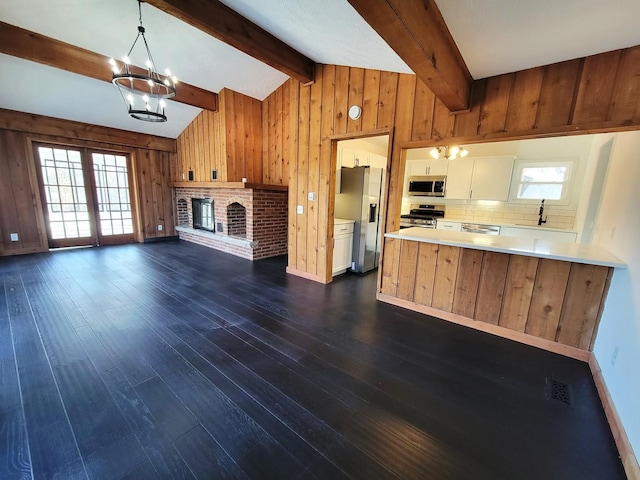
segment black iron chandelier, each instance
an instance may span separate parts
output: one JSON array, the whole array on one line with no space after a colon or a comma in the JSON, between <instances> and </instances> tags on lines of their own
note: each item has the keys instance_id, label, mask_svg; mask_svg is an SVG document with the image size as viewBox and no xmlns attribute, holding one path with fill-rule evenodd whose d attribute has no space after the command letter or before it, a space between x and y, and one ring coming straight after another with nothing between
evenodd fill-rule
<instances>
[{"instance_id":1,"label":"black iron chandelier","mask_svg":"<svg viewBox=\"0 0 640 480\"><path fill-rule=\"evenodd\" d=\"M165 111L166 104L165 100L175 96L177 80L168 68L165 72L167 76L162 76L158 73L145 36L145 29L142 22L141 4L143 0L138 0L139 14L139 20L138 33L127 55L119 62L112 58L109 61L113 72L112 83L117 86L128 110L128 114L135 119L151 122L167 122ZM140 38L144 44L147 59L145 63L146 69L131 65L130 57Z\"/></svg>"}]
</instances>

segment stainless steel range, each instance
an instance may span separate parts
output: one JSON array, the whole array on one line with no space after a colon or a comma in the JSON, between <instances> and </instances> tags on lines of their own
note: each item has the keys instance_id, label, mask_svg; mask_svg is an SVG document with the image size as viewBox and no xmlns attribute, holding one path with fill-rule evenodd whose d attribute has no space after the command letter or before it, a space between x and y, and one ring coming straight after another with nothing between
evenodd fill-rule
<instances>
[{"instance_id":1,"label":"stainless steel range","mask_svg":"<svg viewBox=\"0 0 640 480\"><path fill-rule=\"evenodd\" d=\"M445 205L440 205L420 204L422 205L412 206L409 214L400 215L400 229L414 227L418 227L436 229L437 218L443 218L445 214Z\"/></svg>"}]
</instances>

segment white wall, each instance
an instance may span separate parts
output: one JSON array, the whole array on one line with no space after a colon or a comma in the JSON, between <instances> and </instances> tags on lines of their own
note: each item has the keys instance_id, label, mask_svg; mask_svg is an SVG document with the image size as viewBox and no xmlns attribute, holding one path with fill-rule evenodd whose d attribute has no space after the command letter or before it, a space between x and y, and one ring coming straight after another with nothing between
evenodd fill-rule
<instances>
[{"instance_id":1,"label":"white wall","mask_svg":"<svg viewBox=\"0 0 640 480\"><path fill-rule=\"evenodd\" d=\"M616 269L613 277L595 342L594 353L602 370L604 379L624 426L637 458L640 453L640 164L640 132L617 133L614 143L599 213L594 234L593 243L601 245L628 264L628 269Z\"/></svg>"},{"instance_id":2,"label":"white wall","mask_svg":"<svg viewBox=\"0 0 640 480\"><path fill-rule=\"evenodd\" d=\"M578 233L578 242L585 243L592 243L598 213L604 188L611 154L611 150L616 134L601 134L599 135L593 135L594 139L590 157L586 167L582 188L577 189L580 195L574 228Z\"/></svg>"}]
</instances>

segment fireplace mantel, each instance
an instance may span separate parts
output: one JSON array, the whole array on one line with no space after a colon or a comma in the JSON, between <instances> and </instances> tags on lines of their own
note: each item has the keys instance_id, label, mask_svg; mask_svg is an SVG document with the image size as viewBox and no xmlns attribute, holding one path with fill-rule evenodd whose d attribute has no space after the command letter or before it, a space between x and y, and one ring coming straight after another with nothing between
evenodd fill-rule
<instances>
[{"instance_id":1,"label":"fireplace mantel","mask_svg":"<svg viewBox=\"0 0 640 480\"><path fill-rule=\"evenodd\" d=\"M259 184L255 183L239 182L192 182L187 181L183 182L169 182L169 187L180 188L201 188L224 189L238 189L236 188L275 191L288 191L288 186L284 185Z\"/></svg>"}]
</instances>

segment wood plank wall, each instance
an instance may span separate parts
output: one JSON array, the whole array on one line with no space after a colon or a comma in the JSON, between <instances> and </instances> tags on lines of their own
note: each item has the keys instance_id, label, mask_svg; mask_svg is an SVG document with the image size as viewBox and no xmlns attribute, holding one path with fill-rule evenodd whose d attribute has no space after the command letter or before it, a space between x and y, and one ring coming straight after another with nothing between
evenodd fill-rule
<instances>
[{"instance_id":1,"label":"wood plank wall","mask_svg":"<svg viewBox=\"0 0 640 480\"><path fill-rule=\"evenodd\" d=\"M174 153L139 148L134 150L135 160L135 175L137 187L137 198L140 215L140 220L143 239L161 238L176 235L175 229L176 221L174 215L174 196L173 191L168 185L171 180L172 164L176 162ZM158 225L162 225L164 229L158 230Z\"/></svg>"},{"instance_id":2,"label":"wood plank wall","mask_svg":"<svg viewBox=\"0 0 640 480\"><path fill-rule=\"evenodd\" d=\"M420 305L459 315L466 318L500 326L508 329L584 350L592 350L597 324L613 270L607 267L440 245L386 238L384 247L388 257L382 272L381 293Z\"/></svg>"},{"instance_id":3,"label":"wood plank wall","mask_svg":"<svg viewBox=\"0 0 640 480\"><path fill-rule=\"evenodd\" d=\"M309 86L290 79L263 102L268 108L268 118L263 120L265 151L270 163L277 163L279 158L289 167L289 271L320 281L330 281L330 257L333 228L331 223L334 192L332 178L335 173L335 163L332 159L331 136L357 135L382 129L393 129L393 139L386 232L397 230L401 201L404 166L401 156L402 147L458 143L468 144L481 142L636 129L640 128L640 46L494 77L474 82L470 110L452 115L424 84L414 76L356 68L326 65L317 67L315 82ZM348 118L347 109L352 104L362 105L362 116L355 121ZM309 191L317 194L315 202L307 199ZM303 206L303 214L296 214L296 205ZM281 105L282 115L277 109Z\"/></svg>"},{"instance_id":4,"label":"wood plank wall","mask_svg":"<svg viewBox=\"0 0 640 480\"><path fill-rule=\"evenodd\" d=\"M262 104L262 129L263 133L262 156L262 170L263 174L262 183L270 185L288 185L289 179L289 167L291 142L290 131L291 112L290 105L290 82L286 82L282 87L276 90L275 94L266 98Z\"/></svg>"},{"instance_id":5,"label":"wood plank wall","mask_svg":"<svg viewBox=\"0 0 640 480\"><path fill-rule=\"evenodd\" d=\"M219 95L219 110L215 112L203 110L181 134L177 139L177 157L174 181L188 181L188 171L193 170L195 182L212 182L212 170L216 169L218 173L217 182L235 182L247 178L248 183L266 183L263 173L263 127L262 102L228 89L223 89ZM283 184L282 179L277 183L275 176L269 174L269 184Z\"/></svg>"},{"instance_id":6,"label":"wood plank wall","mask_svg":"<svg viewBox=\"0 0 640 480\"><path fill-rule=\"evenodd\" d=\"M39 194L37 182L34 186L35 172L33 162L27 161L26 138L24 133L1 129L0 135L0 254L12 254L29 253L41 251L46 243L46 234L44 230L44 222L39 205ZM20 241L14 242L10 241L10 233L17 233Z\"/></svg>"},{"instance_id":7,"label":"wood plank wall","mask_svg":"<svg viewBox=\"0 0 640 480\"><path fill-rule=\"evenodd\" d=\"M36 170L36 164L31 145L32 141L48 142L66 145L112 150L131 154L134 160L136 184L135 194L140 207L140 240L175 235L172 190L168 185L171 177L170 170L175 161L175 140L145 135L133 135L127 132L46 117L4 110L0 110L0 255L11 255L46 251L48 247ZM10 233L18 233L19 242L10 242ZM163 231L156 230L159 224L163 225Z\"/></svg>"}]
</instances>

